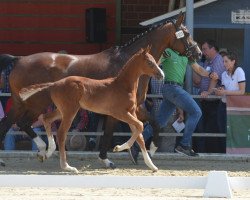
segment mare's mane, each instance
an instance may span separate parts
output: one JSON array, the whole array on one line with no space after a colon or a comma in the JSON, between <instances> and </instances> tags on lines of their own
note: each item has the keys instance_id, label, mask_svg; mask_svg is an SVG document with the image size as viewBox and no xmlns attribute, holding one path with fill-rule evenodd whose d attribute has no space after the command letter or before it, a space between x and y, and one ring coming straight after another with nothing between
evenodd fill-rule
<instances>
[{"instance_id":1,"label":"mare's mane","mask_svg":"<svg viewBox=\"0 0 250 200\"><path fill-rule=\"evenodd\" d=\"M137 53L132 56L125 64L118 73L117 77L120 76L121 73L124 73L122 72L128 68L128 66L132 65L130 64L136 60L135 57L136 57L140 56L143 52L145 50L141 49L137 52Z\"/></svg>"},{"instance_id":2,"label":"mare's mane","mask_svg":"<svg viewBox=\"0 0 250 200\"><path fill-rule=\"evenodd\" d=\"M123 48L131 45L135 42L143 37L147 34L160 27L163 26L168 23L172 21L168 20L164 22L159 22L152 25L145 31L143 32L138 34L131 39L123 45L119 46L118 48Z\"/></svg>"},{"instance_id":3,"label":"mare's mane","mask_svg":"<svg viewBox=\"0 0 250 200\"><path fill-rule=\"evenodd\" d=\"M175 23L176 20L167 20L167 21L154 23L154 24L148 27L148 29L143 32L138 34L131 39L127 42L124 44L120 46L114 46L109 49L110 50L110 54L111 54L116 57L121 56L121 50L122 50L126 47L128 47L134 44L134 43L142 38L153 31L162 26L163 26L168 23L171 22Z\"/></svg>"}]
</instances>

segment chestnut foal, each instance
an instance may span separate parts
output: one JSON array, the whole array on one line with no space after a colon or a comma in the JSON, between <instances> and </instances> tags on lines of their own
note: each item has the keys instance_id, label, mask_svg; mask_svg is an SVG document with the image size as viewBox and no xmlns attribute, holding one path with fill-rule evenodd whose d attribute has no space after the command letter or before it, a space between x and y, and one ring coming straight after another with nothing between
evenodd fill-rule
<instances>
[{"instance_id":1,"label":"chestnut foal","mask_svg":"<svg viewBox=\"0 0 250 200\"><path fill-rule=\"evenodd\" d=\"M22 99L25 100L37 92L47 89L49 92L52 100L57 108L54 112L45 114L43 118L46 131L50 142L52 137L51 130L51 124L54 120L61 119L61 123L57 133L60 155L60 164L62 169L70 171L78 172L76 168L69 166L66 159L65 146L65 142L68 131L74 118L80 107L94 112L112 116L113 117L129 124L132 132L132 136L128 141L121 145L117 145L114 149L115 152L121 151L130 148L136 139L140 147L144 160L147 166L154 171L159 170L152 162L146 150L142 134L143 128L143 123L139 121L136 115L137 104L136 95L140 76L143 75L153 76L159 79L164 79L164 74L157 64L155 60L151 54L149 54L150 48L148 47L137 52L125 65L117 77L101 80L97 80L76 76L72 76L59 80L60 81L32 85L22 89L19 94ZM48 158L53 152L48 151L46 155Z\"/></svg>"}]
</instances>

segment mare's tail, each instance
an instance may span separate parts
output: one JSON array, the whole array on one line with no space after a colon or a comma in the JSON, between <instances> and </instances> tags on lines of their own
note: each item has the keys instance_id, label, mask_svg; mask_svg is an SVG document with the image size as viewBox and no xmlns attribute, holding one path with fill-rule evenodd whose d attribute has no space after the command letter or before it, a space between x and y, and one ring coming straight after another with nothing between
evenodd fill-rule
<instances>
[{"instance_id":1,"label":"mare's tail","mask_svg":"<svg viewBox=\"0 0 250 200\"><path fill-rule=\"evenodd\" d=\"M38 92L43 91L41 90L47 89L55 84L53 82L49 82L47 83L36 84L26 87L27 88L22 88L19 93L19 95L23 101L24 101L30 97Z\"/></svg>"},{"instance_id":2,"label":"mare's tail","mask_svg":"<svg viewBox=\"0 0 250 200\"><path fill-rule=\"evenodd\" d=\"M21 57L15 56L14 56L7 54L1 54L0 57L0 72L1 72L11 64L15 64L15 62Z\"/></svg>"}]
</instances>

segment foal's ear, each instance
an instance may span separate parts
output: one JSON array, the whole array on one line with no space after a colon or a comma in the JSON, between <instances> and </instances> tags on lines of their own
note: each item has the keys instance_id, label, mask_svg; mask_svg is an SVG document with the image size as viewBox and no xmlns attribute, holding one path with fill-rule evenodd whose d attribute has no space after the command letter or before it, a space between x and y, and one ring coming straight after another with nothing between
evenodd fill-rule
<instances>
[{"instance_id":1,"label":"foal's ear","mask_svg":"<svg viewBox=\"0 0 250 200\"><path fill-rule=\"evenodd\" d=\"M179 27L184 21L185 16L183 12L181 11L178 16L177 19L176 26Z\"/></svg>"},{"instance_id":2,"label":"foal's ear","mask_svg":"<svg viewBox=\"0 0 250 200\"><path fill-rule=\"evenodd\" d=\"M152 45L148 45L145 49L145 53L149 53L151 50Z\"/></svg>"}]
</instances>

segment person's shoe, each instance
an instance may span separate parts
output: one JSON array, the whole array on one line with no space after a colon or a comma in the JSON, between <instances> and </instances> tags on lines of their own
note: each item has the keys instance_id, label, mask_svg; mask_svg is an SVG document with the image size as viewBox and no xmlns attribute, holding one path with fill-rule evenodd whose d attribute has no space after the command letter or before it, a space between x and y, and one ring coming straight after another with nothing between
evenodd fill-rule
<instances>
[{"instance_id":1,"label":"person's shoe","mask_svg":"<svg viewBox=\"0 0 250 200\"><path fill-rule=\"evenodd\" d=\"M133 163L133 164L137 165L137 162L139 154L139 149L133 145L134 146L130 146L132 147L128 149L128 150L130 157L130 158Z\"/></svg>"},{"instance_id":2,"label":"person's shoe","mask_svg":"<svg viewBox=\"0 0 250 200\"><path fill-rule=\"evenodd\" d=\"M183 146L184 145L179 145L175 148L175 152L185 155L190 156L194 156L195 157L200 155L196 153L195 153L191 147Z\"/></svg>"},{"instance_id":3,"label":"person's shoe","mask_svg":"<svg viewBox=\"0 0 250 200\"><path fill-rule=\"evenodd\" d=\"M153 157L158 148L159 147L156 147L153 141L152 141L150 145L150 149L149 152L151 157Z\"/></svg>"}]
</instances>

